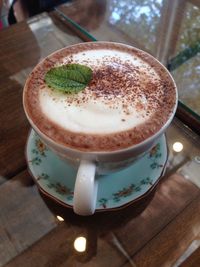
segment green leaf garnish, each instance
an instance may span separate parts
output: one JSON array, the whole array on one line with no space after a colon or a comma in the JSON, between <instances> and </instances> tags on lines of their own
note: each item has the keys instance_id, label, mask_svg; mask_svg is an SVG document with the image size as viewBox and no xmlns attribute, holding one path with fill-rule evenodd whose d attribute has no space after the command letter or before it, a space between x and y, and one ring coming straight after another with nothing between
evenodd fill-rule
<instances>
[{"instance_id":1,"label":"green leaf garnish","mask_svg":"<svg viewBox=\"0 0 200 267\"><path fill-rule=\"evenodd\" d=\"M92 78L92 69L84 65L76 64L69 64L61 66L52 68L46 73L45 77L45 81L47 85L54 89L67 93L77 93L85 88L89 83Z\"/></svg>"}]
</instances>

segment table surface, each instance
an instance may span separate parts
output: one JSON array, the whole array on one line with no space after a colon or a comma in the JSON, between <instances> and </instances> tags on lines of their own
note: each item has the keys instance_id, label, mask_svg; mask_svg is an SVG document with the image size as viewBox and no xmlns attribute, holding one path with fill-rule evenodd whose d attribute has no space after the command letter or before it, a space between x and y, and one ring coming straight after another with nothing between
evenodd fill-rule
<instances>
[{"instance_id":1,"label":"table surface","mask_svg":"<svg viewBox=\"0 0 200 267\"><path fill-rule=\"evenodd\" d=\"M99 213L89 217L81 217L73 213L71 209L63 208L39 193L28 172L24 154L25 145L30 127L23 111L22 102L22 92L24 83L28 74L39 61L52 52L67 45L83 42L86 38L70 28L55 12L49 14L45 13L0 31L0 266L17 267L70 266L101 266L105 267L132 266L152 267L171 266L200 266L200 176L200 137L176 117L166 132L169 150L169 158L166 172L164 177L151 197L145 210L143 204L137 207L131 206L116 212ZM175 1L175 3L182 2L184 5L171 7L167 1L144 1L142 6L138 1L114 1L85 1L90 7L83 7L80 1L61 7L65 14L77 22L98 39L119 41L135 45L148 51L157 57L165 64L172 63L171 59L185 48L180 42L180 32L185 33L184 22L177 30L176 40L177 44L175 48L170 46L170 40L166 51L162 51L161 46L165 43L163 39L165 34L162 26L164 22L156 24L159 29L152 28L151 21L153 15L158 19L162 15L168 22L170 9L177 11L181 20L188 19L188 14L183 15L183 9L195 7L193 11L198 12L199 1ZM86 251L79 253L74 249L74 240L83 235L87 241ZM194 62L188 65L184 62L184 71L198 71L196 54L191 58ZM183 150L178 153L173 150L174 142L182 142ZM197 80L191 78L188 82L193 89L197 84ZM138 16L131 17L133 8L137 10ZM65 218L62 222L57 219L57 214ZM80 11L88 10L85 15L81 18ZM127 27L129 18L134 27ZM128 6L123 7L123 2L127 2ZM192 31L190 38L195 38ZM192 101L192 107L196 106ZM121 6L116 3L121 2Z\"/></svg>"}]
</instances>

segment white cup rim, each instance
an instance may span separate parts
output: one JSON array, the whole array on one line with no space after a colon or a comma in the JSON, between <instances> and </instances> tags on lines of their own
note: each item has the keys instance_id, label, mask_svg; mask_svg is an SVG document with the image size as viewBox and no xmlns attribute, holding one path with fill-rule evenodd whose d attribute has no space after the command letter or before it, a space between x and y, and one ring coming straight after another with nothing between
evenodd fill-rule
<instances>
[{"instance_id":1,"label":"white cup rim","mask_svg":"<svg viewBox=\"0 0 200 267\"><path fill-rule=\"evenodd\" d=\"M49 142L62 149L70 151L70 152L79 153L83 155L113 155L131 151L139 148L144 145L144 146L150 142L151 142L156 139L162 134L164 133L167 128L170 124L175 114L178 104L178 92L177 87L174 80L172 76L165 66L154 57L145 51L142 50L135 47L133 48L137 50L148 54L150 56L167 72L174 86L176 96L175 99L175 104L173 109L168 119L160 129L155 133L149 137L137 144L135 144L126 148L119 149L108 151L86 151L79 149L73 148L55 141L48 136L42 132L40 130L35 124L29 116L26 110L24 102L24 92L23 95L23 105L26 116L28 119L32 127L38 134ZM122 45L128 47L134 47L123 43L116 42L100 41L96 41L99 43L112 43ZM58 50L49 55L48 57L52 55L58 51ZM71 47L75 46L78 44L76 44L68 46ZM39 64L44 60L46 59L44 58ZM59 50L66 49L64 48L63 48ZM90 43L94 43L92 42L87 42Z\"/></svg>"}]
</instances>

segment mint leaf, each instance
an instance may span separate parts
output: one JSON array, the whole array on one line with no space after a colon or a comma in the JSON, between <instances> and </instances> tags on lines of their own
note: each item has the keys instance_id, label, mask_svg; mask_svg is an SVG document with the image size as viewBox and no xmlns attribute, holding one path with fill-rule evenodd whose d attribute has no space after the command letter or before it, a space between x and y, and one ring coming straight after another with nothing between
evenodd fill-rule
<instances>
[{"instance_id":1,"label":"mint leaf","mask_svg":"<svg viewBox=\"0 0 200 267\"><path fill-rule=\"evenodd\" d=\"M52 68L46 73L45 77L45 81L47 85L54 89L67 93L77 93L85 88L89 83L92 78L92 70L88 67L84 65L76 64L69 64L61 66Z\"/></svg>"}]
</instances>

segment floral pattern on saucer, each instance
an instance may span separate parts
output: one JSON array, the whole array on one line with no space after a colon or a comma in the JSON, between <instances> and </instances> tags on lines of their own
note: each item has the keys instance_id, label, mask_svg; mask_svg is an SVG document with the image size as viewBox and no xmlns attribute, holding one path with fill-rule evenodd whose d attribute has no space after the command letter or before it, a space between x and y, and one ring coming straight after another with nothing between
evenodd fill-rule
<instances>
[{"instance_id":1,"label":"floral pattern on saucer","mask_svg":"<svg viewBox=\"0 0 200 267\"><path fill-rule=\"evenodd\" d=\"M97 177L99 185L98 186L98 192L96 210L102 211L103 210L118 208L130 203L143 195L155 184L162 174L167 160L167 148L165 136L163 135L159 140L156 146L126 169L112 174ZM39 187L48 195L52 197L57 201L61 202L68 207L72 207L73 203L74 185L75 184L76 170L72 168L69 164L63 161L44 145L36 133L32 130L28 138L26 150L28 166Z\"/></svg>"},{"instance_id":2,"label":"floral pattern on saucer","mask_svg":"<svg viewBox=\"0 0 200 267\"><path fill-rule=\"evenodd\" d=\"M46 157L46 151L48 151L47 147L46 146L39 138L39 137L35 139L35 146L32 150L32 152L34 155L30 161L29 162L34 165L40 165L42 162L42 158L45 157Z\"/></svg>"}]
</instances>

